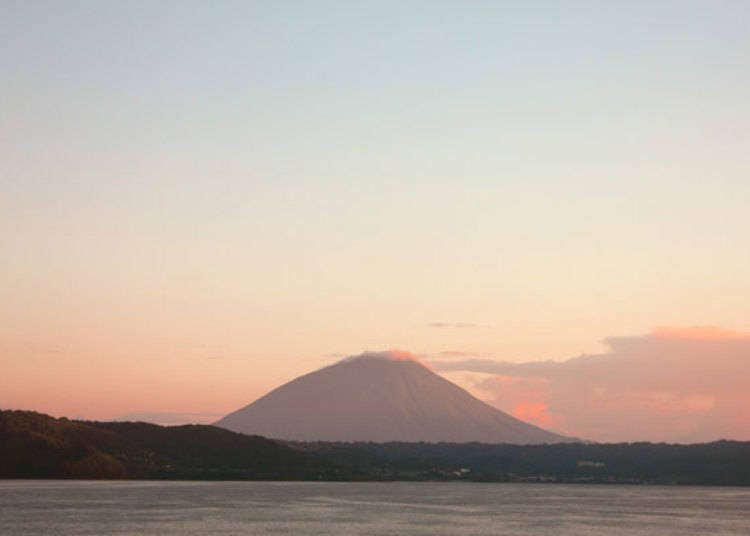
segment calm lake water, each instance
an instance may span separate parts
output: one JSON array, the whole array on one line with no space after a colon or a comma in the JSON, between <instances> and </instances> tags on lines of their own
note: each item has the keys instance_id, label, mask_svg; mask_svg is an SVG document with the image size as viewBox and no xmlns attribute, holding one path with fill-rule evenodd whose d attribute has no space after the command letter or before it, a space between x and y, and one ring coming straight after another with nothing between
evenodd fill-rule
<instances>
[{"instance_id":1,"label":"calm lake water","mask_svg":"<svg viewBox=\"0 0 750 536\"><path fill-rule=\"evenodd\" d=\"M207 535L211 534L372 535L591 535L608 534L637 535L750 535L750 488L719 488L530 484L417 483L279 483L0 481L0 535Z\"/></svg>"}]
</instances>

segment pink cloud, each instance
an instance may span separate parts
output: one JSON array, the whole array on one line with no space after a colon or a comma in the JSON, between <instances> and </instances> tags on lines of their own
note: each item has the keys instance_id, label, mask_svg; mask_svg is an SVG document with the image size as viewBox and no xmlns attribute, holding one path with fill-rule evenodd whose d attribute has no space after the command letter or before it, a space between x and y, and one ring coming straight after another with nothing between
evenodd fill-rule
<instances>
[{"instance_id":1,"label":"pink cloud","mask_svg":"<svg viewBox=\"0 0 750 536\"><path fill-rule=\"evenodd\" d=\"M548 404L541 402L522 402L513 409L511 413L516 417L522 420L533 423L540 426L550 426L552 419L548 412L549 407Z\"/></svg>"},{"instance_id":2,"label":"pink cloud","mask_svg":"<svg viewBox=\"0 0 750 536\"><path fill-rule=\"evenodd\" d=\"M684 442L707 441L723 438L750 440L750 414L745 409L750 406L750 334L714 328L697 327L693 328L660 328L647 335L631 337L614 337L604 340L610 350L602 354L582 356L563 361L512 363L480 359L456 361L431 361L434 369L440 371L471 371L493 374L474 384L477 394L494 405L519 417L570 435L601 441L631 441L642 440Z\"/></svg>"}]
</instances>

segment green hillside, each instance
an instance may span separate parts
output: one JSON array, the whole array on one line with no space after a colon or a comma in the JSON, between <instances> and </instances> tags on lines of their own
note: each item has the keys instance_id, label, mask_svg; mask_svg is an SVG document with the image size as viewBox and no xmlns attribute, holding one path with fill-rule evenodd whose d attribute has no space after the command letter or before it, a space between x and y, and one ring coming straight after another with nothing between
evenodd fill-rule
<instances>
[{"instance_id":1,"label":"green hillside","mask_svg":"<svg viewBox=\"0 0 750 536\"><path fill-rule=\"evenodd\" d=\"M0 478L110 478L273 480L337 480L354 478L354 471L341 469L330 462L319 460L310 455L277 442L256 436L247 436L210 426L194 425L167 427L144 423L122 423L74 421L27 411L0 411Z\"/></svg>"}]
</instances>

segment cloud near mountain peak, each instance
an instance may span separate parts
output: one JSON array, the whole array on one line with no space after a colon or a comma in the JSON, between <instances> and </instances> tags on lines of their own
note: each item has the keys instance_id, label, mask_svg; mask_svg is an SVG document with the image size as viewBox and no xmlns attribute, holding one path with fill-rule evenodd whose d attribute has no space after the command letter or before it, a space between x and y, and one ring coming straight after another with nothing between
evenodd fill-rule
<instances>
[{"instance_id":1,"label":"cloud near mountain peak","mask_svg":"<svg viewBox=\"0 0 750 536\"><path fill-rule=\"evenodd\" d=\"M448 376L474 372L473 392L502 410L567 434L602 441L625 441L644 440L683 442L716 440L721 438L750 440L750 421L745 410L750 404L750 334L716 327L691 327L687 328L658 328L646 335L608 338L603 341L609 350L601 354L580 356L563 361L542 361L515 363L487 359L429 360L430 366Z\"/></svg>"},{"instance_id":2,"label":"cloud near mountain peak","mask_svg":"<svg viewBox=\"0 0 750 536\"><path fill-rule=\"evenodd\" d=\"M419 356L406 350L398 349L391 349L389 350L373 352L375 351L366 351L360 354L347 357L342 360L343 362L364 359L379 359L395 361L410 361L421 362Z\"/></svg>"}]
</instances>

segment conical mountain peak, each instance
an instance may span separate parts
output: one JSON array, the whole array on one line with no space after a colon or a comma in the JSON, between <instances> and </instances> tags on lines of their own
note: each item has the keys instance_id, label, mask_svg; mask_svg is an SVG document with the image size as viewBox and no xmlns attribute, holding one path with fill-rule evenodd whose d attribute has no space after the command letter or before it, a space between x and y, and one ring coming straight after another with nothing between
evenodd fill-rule
<instances>
[{"instance_id":1,"label":"conical mountain peak","mask_svg":"<svg viewBox=\"0 0 750 536\"><path fill-rule=\"evenodd\" d=\"M521 421L477 399L465 390L436 374L422 364L414 354L397 349L381 352L368 352L347 358L329 366L299 377L275 389L247 406L224 417L216 425L235 431L286 440L471 442L531 444L561 442L569 439Z\"/></svg>"}]
</instances>

